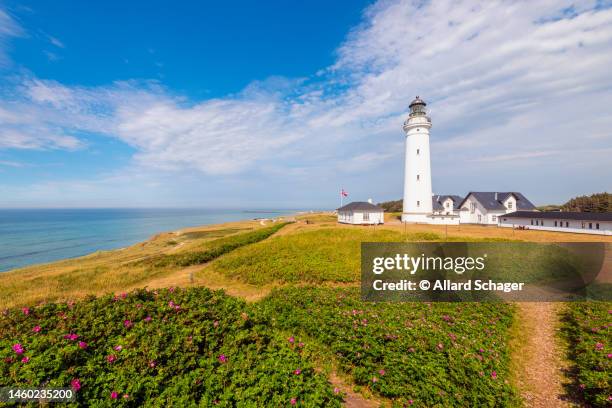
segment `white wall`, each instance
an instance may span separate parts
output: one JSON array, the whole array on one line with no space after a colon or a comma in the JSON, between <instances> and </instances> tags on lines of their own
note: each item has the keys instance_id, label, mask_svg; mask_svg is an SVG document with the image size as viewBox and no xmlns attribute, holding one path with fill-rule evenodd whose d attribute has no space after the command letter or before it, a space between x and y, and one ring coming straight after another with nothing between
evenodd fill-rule
<instances>
[{"instance_id":1,"label":"white wall","mask_svg":"<svg viewBox=\"0 0 612 408\"><path fill-rule=\"evenodd\" d=\"M499 216L505 214L506 210L492 211L488 211L470 194L467 199L463 204L461 208L465 208L465 210L460 211L460 222L465 223L489 225L497 225ZM473 213L470 211L471 203L475 203L475 209Z\"/></svg>"},{"instance_id":2,"label":"white wall","mask_svg":"<svg viewBox=\"0 0 612 408\"><path fill-rule=\"evenodd\" d=\"M367 213L365 212L355 211L353 212L338 212L338 222L342 223L363 225L362 224L384 224L384 212L371 212Z\"/></svg>"},{"instance_id":3,"label":"white wall","mask_svg":"<svg viewBox=\"0 0 612 408\"><path fill-rule=\"evenodd\" d=\"M431 171L430 154L429 131L431 124L425 116L418 116L409 119L408 123L403 127L406 133L405 154L405 168L403 214L432 214L432 194Z\"/></svg>"},{"instance_id":4,"label":"white wall","mask_svg":"<svg viewBox=\"0 0 612 408\"><path fill-rule=\"evenodd\" d=\"M566 232L591 234L604 235L612 235L612 222L595 221L564 220L529 218L521 218L517 217L505 218L501 215L499 225L501 227L524 227L528 229L549 231ZM543 225L534 225L536 224L535 220L541 221ZM599 224L599 230L595 228L597 223ZM589 223L591 223L592 229L589 228ZM568 227L566 227L566 223L570 223ZM557 221L557 226L555 226L555 221Z\"/></svg>"}]
</instances>

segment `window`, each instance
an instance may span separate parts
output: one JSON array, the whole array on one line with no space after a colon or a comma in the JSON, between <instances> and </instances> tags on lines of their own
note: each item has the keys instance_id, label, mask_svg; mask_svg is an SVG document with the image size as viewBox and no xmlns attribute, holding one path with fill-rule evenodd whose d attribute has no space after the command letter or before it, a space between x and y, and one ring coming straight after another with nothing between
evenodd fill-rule
<instances>
[{"instance_id":1,"label":"window","mask_svg":"<svg viewBox=\"0 0 612 408\"><path fill-rule=\"evenodd\" d=\"M592 229L592 224L590 221L589 225L589 229Z\"/></svg>"},{"instance_id":2,"label":"window","mask_svg":"<svg viewBox=\"0 0 612 408\"><path fill-rule=\"evenodd\" d=\"M599 223L594 224L596 225L596 229L599 230Z\"/></svg>"},{"instance_id":3,"label":"window","mask_svg":"<svg viewBox=\"0 0 612 408\"><path fill-rule=\"evenodd\" d=\"M475 203L471 202L470 205L470 212L473 213L475 212L476 207Z\"/></svg>"},{"instance_id":4,"label":"window","mask_svg":"<svg viewBox=\"0 0 612 408\"><path fill-rule=\"evenodd\" d=\"M566 227L569 227L569 222L566 221Z\"/></svg>"},{"instance_id":5,"label":"window","mask_svg":"<svg viewBox=\"0 0 612 408\"><path fill-rule=\"evenodd\" d=\"M554 226L557 227L557 221L554 221Z\"/></svg>"},{"instance_id":6,"label":"window","mask_svg":"<svg viewBox=\"0 0 612 408\"><path fill-rule=\"evenodd\" d=\"M416 179L418 182L420 179L420 175L417 174Z\"/></svg>"},{"instance_id":7,"label":"window","mask_svg":"<svg viewBox=\"0 0 612 408\"><path fill-rule=\"evenodd\" d=\"M513 207L513 203L514 202L510 201L508 203L508 209L512 209Z\"/></svg>"},{"instance_id":8,"label":"window","mask_svg":"<svg viewBox=\"0 0 612 408\"><path fill-rule=\"evenodd\" d=\"M482 219L482 217L479 213L478 218L478 222L480 223Z\"/></svg>"},{"instance_id":9,"label":"window","mask_svg":"<svg viewBox=\"0 0 612 408\"><path fill-rule=\"evenodd\" d=\"M419 155L420 153L420 149L417 149L416 151L416 155Z\"/></svg>"},{"instance_id":10,"label":"window","mask_svg":"<svg viewBox=\"0 0 612 408\"><path fill-rule=\"evenodd\" d=\"M446 209L447 208L450 208L450 202L447 201L445 204Z\"/></svg>"},{"instance_id":11,"label":"window","mask_svg":"<svg viewBox=\"0 0 612 408\"><path fill-rule=\"evenodd\" d=\"M417 207L421 206L420 205L420 201L417 201L416 204Z\"/></svg>"},{"instance_id":12,"label":"window","mask_svg":"<svg viewBox=\"0 0 612 408\"><path fill-rule=\"evenodd\" d=\"M535 220L531 219L531 225L534 225L534 221Z\"/></svg>"},{"instance_id":13,"label":"window","mask_svg":"<svg viewBox=\"0 0 612 408\"><path fill-rule=\"evenodd\" d=\"M363 214L363 220L365 221L369 221L369 214L370 213L366 212L364 213Z\"/></svg>"},{"instance_id":14,"label":"window","mask_svg":"<svg viewBox=\"0 0 612 408\"><path fill-rule=\"evenodd\" d=\"M497 217L496 215L492 215L491 219L493 223L494 222L497 222Z\"/></svg>"}]
</instances>

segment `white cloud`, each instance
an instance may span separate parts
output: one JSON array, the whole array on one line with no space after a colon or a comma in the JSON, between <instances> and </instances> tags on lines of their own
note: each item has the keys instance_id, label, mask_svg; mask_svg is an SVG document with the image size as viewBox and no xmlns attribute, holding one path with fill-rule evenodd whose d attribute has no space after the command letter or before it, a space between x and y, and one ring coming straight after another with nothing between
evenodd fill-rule
<instances>
[{"instance_id":1,"label":"white cloud","mask_svg":"<svg viewBox=\"0 0 612 408\"><path fill-rule=\"evenodd\" d=\"M9 38L18 36L23 35L23 30L11 16L0 7L0 68L8 63L9 60L7 55L8 41Z\"/></svg>"},{"instance_id":2,"label":"white cloud","mask_svg":"<svg viewBox=\"0 0 612 408\"><path fill-rule=\"evenodd\" d=\"M403 152L401 126L409 101L418 93L429 103L433 122L432 134L434 174L455 174L465 166L461 179L439 178L436 190L453 188L453 194L472 189L469 182L481 176L471 163L487 163L489 173L507 177L507 164L517 160L528 166L537 166L543 158L568 157L568 152L601 149L612 146L610 108L612 104L612 10L594 1L583 1L578 8L569 2L547 1L524 3L493 1L480 4L447 0L431 2L381 1L365 10L363 23L354 28L338 49L336 63L309 78L291 79L277 77L253 83L241 93L219 99L195 102L173 94L157 82L120 82L97 88L70 86L29 77L19 88L20 96L0 102L0 148L73 148L83 147L74 134L92 132L121 140L136 149L134 160L139 167L166 170L197 170L204 174L251 174L255 168L277 174L331 174L341 168L345 176L358 178L364 170L378 169L381 178L400 188L402 173L388 175L380 169L392 162L401 165ZM605 157L595 154L588 170L609 168ZM534 182L526 175L515 174L517 184L526 186ZM576 177L590 177L586 170L576 167Z\"/></svg>"}]
</instances>

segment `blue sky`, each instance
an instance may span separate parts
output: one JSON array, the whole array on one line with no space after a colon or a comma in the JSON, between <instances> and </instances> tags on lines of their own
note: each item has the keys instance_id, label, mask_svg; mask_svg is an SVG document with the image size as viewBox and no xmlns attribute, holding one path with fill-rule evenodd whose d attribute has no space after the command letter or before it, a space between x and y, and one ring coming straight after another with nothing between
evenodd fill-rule
<instances>
[{"instance_id":1,"label":"blue sky","mask_svg":"<svg viewBox=\"0 0 612 408\"><path fill-rule=\"evenodd\" d=\"M340 187L347 189L351 199L380 201L402 197L403 137L401 127L410 101L417 93L428 102L433 124L431 132L434 193L463 195L469 191L520 191L537 204L560 203L575 195L612 189L612 75L612 10L606 1L583 2L540 1L537 5L494 1L483 4L450 1L422 2L401 1L217 2L21 2L0 0L0 207L148 207L331 208L338 204Z\"/></svg>"}]
</instances>

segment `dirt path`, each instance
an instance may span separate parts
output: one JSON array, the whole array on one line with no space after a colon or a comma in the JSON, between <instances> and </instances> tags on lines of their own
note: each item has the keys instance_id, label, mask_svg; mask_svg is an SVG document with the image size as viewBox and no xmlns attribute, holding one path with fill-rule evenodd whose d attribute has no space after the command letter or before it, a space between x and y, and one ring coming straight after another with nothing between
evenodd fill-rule
<instances>
[{"instance_id":1,"label":"dirt path","mask_svg":"<svg viewBox=\"0 0 612 408\"><path fill-rule=\"evenodd\" d=\"M329 376L330 383L335 387L339 389L345 396L344 401L344 406L348 408L377 408L381 406L381 402L374 399L368 399L364 398L361 394L354 392L351 387L347 384L333 371Z\"/></svg>"},{"instance_id":2,"label":"dirt path","mask_svg":"<svg viewBox=\"0 0 612 408\"><path fill-rule=\"evenodd\" d=\"M515 382L527 407L541 408L568 407L573 406L567 400L563 385L566 380L563 373L567 367L563 359L563 352L556 335L559 323L558 314L561 304L557 303L531 302L519 302L517 306L517 324L514 330L514 338L511 345L513 370L515 374Z\"/></svg>"}]
</instances>

